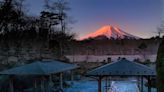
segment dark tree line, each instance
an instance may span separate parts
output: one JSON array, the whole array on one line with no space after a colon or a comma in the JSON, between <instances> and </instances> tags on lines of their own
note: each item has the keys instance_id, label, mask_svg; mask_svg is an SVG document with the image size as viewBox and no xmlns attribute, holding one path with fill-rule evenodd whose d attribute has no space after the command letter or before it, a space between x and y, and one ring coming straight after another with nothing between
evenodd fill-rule
<instances>
[{"instance_id":1,"label":"dark tree line","mask_svg":"<svg viewBox=\"0 0 164 92\"><path fill-rule=\"evenodd\" d=\"M157 62L156 66L157 72L157 88L158 90L156 91L161 92L163 92L164 90L164 40L163 40L159 47L158 51Z\"/></svg>"},{"instance_id":2,"label":"dark tree line","mask_svg":"<svg viewBox=\"0 0 164 92\"><path fill-rule=\"evenodd\" d=\"M54 52L51 53L53 53L60 57L64 55L64 51L63 49L68 46L70 41L74 39L74 34L67 32L68 19L67 10L69 9L68 4L65 0L57 0L53 1L50 5L48 0L46 4L45 2L45 9L40 12L40 16L31 16L24 11L24 0L1 0L0 3L0 43L1 51L8 52L10 49L14 47L16 51L16 55L19 59L20 56L21 58L20 53L22 49L25 45L30 47L36 44L39 44L40 48L40 54L42 54L42 49L45 48L50 50ZM5 56L8 57L8 53L5 53Z\"/></svg>"},{"instance_id":3,"label":"dark tree line","mask_svg":"<svg viewBox=\"0 0 164 92\"><path fill-rule=\"evenodd\" d=\"M162 40L158 50L157 57L156 67L157 75L157 92L164 92L164 38L162 38ZM162 26L158 28L158 32L163 32L164 32L164 24L162 24ZM159 34L160 37L160 33Z\"/></svg>"}]
</instances>

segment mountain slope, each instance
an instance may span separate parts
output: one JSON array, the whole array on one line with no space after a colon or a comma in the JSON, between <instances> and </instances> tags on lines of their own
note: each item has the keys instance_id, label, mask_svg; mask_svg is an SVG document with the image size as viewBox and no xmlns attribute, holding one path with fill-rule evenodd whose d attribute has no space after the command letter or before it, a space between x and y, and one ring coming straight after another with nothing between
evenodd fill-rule
<instances>
[{"instance_id":1,"label":"mountain slope","mask_svg":"<svg viewBox=\"0 0 164 92\"><path fill-rule=\"evenodd\" d=\"M89 34L81 38L81 40L87 39L90 38L99 38L97 39L105 38L105 37L109 39L139 39L139 37L135 36L125 32L120 29L116 27L111 26L109 25L110 26L105 26L101 28L95 32Z\"/></svg>"}]
</instances>

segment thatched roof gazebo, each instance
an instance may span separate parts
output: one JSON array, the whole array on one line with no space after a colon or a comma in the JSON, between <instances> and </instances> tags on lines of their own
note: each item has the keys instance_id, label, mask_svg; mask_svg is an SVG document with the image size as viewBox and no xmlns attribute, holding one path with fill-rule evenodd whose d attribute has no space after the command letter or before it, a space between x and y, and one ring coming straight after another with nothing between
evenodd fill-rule
<instances>
[{"instance_id":1,"label":"thatched roof gazebo","mask_svg":"<svg viewBox=\"0 0 164 92\"><path fill-rule=\"evenodd\" d=\"M62 72L69 71L67 70L72 70L78 68L78 66L73 64L66 63L54 60L55 61L36 61L32 63L23 65L23 66L16 67L11 69L5 70L0 72L1 75L12 75L10 76L15 75L30 75L45 76L52 76L50 75L60 73L60 86L62 89ZM14 92L13 83L13 82L11 79L10 86L11 92Z\"/></svg>"},{"instance_id":2,"label":"thatched roof gazebo","mask_svg":"<svg viewBox=\"0 0 164 92\"><path fill-rule=\"evenodd\" d=\"M140 77L141 79L141 83L142 83L141 87L141 91L143 92L143 77L146 77L148 80L148 84L151 84L150 77L155 76L156 76L156 74L155 70L147 66L137 63L124 59L120 59L122 60L115 62L104 65L90 71L86 74L86 76L91 77L97 77L98 79L98 92L101 92L101 82L102 78L106 77L110 77L108 76L113 77L117 76L128 77ZM151 92L151 89L149 85L148 88L148 92Z\"/></svg>"},{"instance_id":3,"label":"thatched roof gazebo","mask_svg":"<svg viewBox=\"0 0 164 92\"><path fill-rule=\"evenodd\" d=\"M65 71L70 70L77 68L77 65L65 63L58 61L41 61L43 62L39 61L34 61L36 62L32 63L21 66L6 70L5 70L1 72L0 73L0 74L9 75L48 75L58 73Z\"/></svg>"}]
</instances>

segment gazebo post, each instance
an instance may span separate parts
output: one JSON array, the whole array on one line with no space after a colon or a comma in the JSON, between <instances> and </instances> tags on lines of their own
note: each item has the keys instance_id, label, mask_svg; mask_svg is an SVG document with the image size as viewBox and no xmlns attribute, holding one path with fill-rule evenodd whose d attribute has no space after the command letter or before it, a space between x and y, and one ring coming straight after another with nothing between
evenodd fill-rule
<instances>
[{"instance_id":1,"label":"gazebo post","mask_svg":"<svg viewBox=\"0 0 164 92\"><path fill-rule=\"evenodd\" d=\"M9 84L10 88L10 92L14 92L13 79L11 75L10 77L10 83Z\"/></svg>"},{"instance_id":2,"label":"gazebo post","mask_svg":"<svg viewBox=\"0 0 164 92\"><path fill-rule=\"evenodd\" d=\"M102 78L103 77L99 76L98 81L98 92L101 92L101 82Z\"/></svg>"},{"instance_id":3,"label":"gazebo post","mask_svg":"<svg viewBox=\"0 0 164 92\"><path fill-rule=\"evenodd\" d=\"M41 92L45 92L44 83L44 77L41 77Z\"/></svg>"},{"instance_id":4,"label":"gazebo post","mask_svg":"<svg viewBox=\"0 0 164 92\"><path fill-rule=\"evenodd\" d=\"M49 78L49 82L52 82L52 75L50 73Z\"/></svg>"},{"instance_id":5,"label":"gazebo post","mask_svg":"<svg viewBox=\"0 0 164 92\"><path fill-rule=\"evenodd\" d=\"M143 76L141 76L141 92L143 92Z\"/></svg>"},{"instance_id":6,"label":"gazebo post","mask_svg":"<svg viewBox=\"0 0 164 92\"><path fill-rule=\"evenodd\" d=\"M37 92L37 86L36 79L34 79L34 92Z\"/></svg>"},{"instance_id":7,"label":"gazebo post","mask_svg":"<svg viewBox=\"0 0 164 92\"><path fill-rule=\"evenodd\" d=\"M72 69L71 74L71 80L73 83L74 77L74 73Z\"/></svg>"},{"instance_id":8,"label":"gazebo post","mask_svg":"<svg viewBox=\"0 0 164 92\"><path fill-rule=\"evenodd\" d=\"M138 76L137 79L137 85L139 89L140 90L141 90L140 81L140 76Z\"/></svg>"},{"instance_id":9,"label":"gazebo post","mask_svg":"<svg viewBox=\"0 0 164 92\"><path fill-rule=\"evenodd\" d=\"M106 92L108 92L108 77L106 75L106 79L105 88Z\"/></svg>"},{"instance_id":10,"label":"gazebo post","mask_svg":"<svg viewBox=\"0 0 164 92\"><path fill-rule=\"evenodd\" d=\"M60 88L62 91L63 87L63 75L64 74L60 73Z\"/></svg>"},{"instance_id":11,"label":"gazebo post","mask_svg":"<svg viewBox=\"0 0 164 92\"><path fill-rule=\"evenodd\" d=\"M151 92L151 80L149 75L148 78L148 92Z\"/></svg>"},{"instance_id":12,"label":"gazebo post","mask_svg":"<svg viewBox=\"0 0 164 92\"><path fill-rule=\"evenodd\" d=\"M49 92L53 90L51 90L52 88L52 74L51 74L49 75L48 76L48 84L46 85L47 87L47 91Z\"/></svg>"}]
</instances>

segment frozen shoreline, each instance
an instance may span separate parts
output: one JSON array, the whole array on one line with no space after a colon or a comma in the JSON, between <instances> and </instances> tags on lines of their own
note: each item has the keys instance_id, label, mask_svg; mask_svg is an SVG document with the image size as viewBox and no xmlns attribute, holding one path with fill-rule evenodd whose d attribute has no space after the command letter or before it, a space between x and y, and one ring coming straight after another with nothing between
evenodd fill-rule
<instances>
[{"instance_id":1,"label":"frozen shoreline","mask_svg":"<svg viewBox=\"0 0 164 92\"><path fill-rule=\"evenodd\" d=\"M84 62L82 61L91 62L101 62L105 61L103 60L108 61L108 58L111 58L111 61L117 61L119 57L120 58L125 58L131 61L135 60L133 59L138 59L143 60L143 56L141 55L98 55L100 56L92 55L66 55L67 58L72 62ZM155 62L156 60L156 56L158 55L155 54L151 54L153 55L146 55L146 59L148 59L152 62Z\"/></svg>"}]
</instances>

